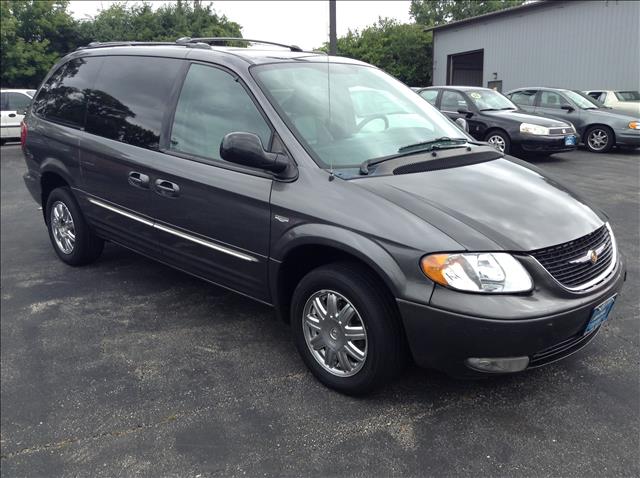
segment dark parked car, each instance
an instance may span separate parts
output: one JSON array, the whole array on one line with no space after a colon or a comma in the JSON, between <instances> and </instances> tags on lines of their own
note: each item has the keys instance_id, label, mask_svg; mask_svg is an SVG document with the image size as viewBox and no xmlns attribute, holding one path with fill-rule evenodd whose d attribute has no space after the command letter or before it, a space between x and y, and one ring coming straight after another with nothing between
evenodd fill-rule
<instances>
[{"instance_id":1,"label":"dark parked car","mask_svg":"<svg viewBox=\"0 0 640 478\"><path fill-rule=\"evenodd\" d=\"M445 87L427 87L417 93L453 120L460 118L466 119L470 135L481 141L487 141L502 152L515 154L534 152L541 155L573 150L577 144L576 132L571 123L529 114L521 110L501 93L488 88L453 86Z\"/></svg>"},{"instance_id":2,"label":"dark parked car","mask_svg":"<svg viewBox=\"0 0 640 478\"><path fill-rule=\"evenodd\" d=\"M577 90L537 87L517 89L507 93L508 97L521 108L526 111L571 122L581 137L586 147L592 152L603 153L608 151L615 145L621 145L635 147L640 146L640 119L629 114L615 111L605 107L600 103L582 92Z\"/></svg>"},{"instance_id":3,"label":"dark parked car","mask_svg":"<svg viewBox=\"0 0 640 478\"><path fill-rule=\"evenodd\" d=\"M27 168L25 184L42 209L53 248L61 260L75 267L98 259L106 239L273 307L291 325L294 341L307 366L324 384L346 393L362 393L398 375L410 352L417 363L464 377L521 371L562 359L591 341L608 316L626 275L607 216L535 168L477 142L403 84L374 67L358 61L306 52L213 46L219 39L182 39L174 44L93 44L61 59L46 77L22 125L22 142ZM376 98L380 106L373 113L363 98Z\"/></svg>"}]
</instances>

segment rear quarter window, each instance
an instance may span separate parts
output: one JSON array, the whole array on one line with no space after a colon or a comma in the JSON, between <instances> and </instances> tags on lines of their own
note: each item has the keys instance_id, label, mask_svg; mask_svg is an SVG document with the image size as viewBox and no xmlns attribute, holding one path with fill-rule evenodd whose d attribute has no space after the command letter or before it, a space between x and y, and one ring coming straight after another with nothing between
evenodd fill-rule
<instances>
[{"instance_id":1,"label":"rear quarter window","mask_svg":"<svg viewBox=\"0 0 640 478\"><path fill-rule=\"evenodd\" d=\"M100 58L77 58L66 63L58 68L49 78L43 86L34 101L33 111L37 115L51 121L78 128L84 127L84 124L88 95L102 64Z\"/></svg>"},{"instance_id":2,"label":"rear quarter window","mask_svg":"<svg viewBox=\"0 0 640 478\"><path fill-rule=\"evenodd\" d=\"M112 56L103 58L103 66L90 95L87 114L86 131L90 133L143 148L155 150L159 148L160 135L163 119L174 84L177 79L182 64L181 60L168 58L133 56Z\"/></svg>"}]
</instances>

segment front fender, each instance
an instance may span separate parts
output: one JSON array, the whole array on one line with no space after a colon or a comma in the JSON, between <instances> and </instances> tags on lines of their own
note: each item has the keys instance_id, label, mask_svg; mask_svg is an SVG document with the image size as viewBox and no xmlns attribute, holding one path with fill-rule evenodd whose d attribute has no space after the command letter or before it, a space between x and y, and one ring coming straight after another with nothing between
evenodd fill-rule
<instances>
[{"instance_id":1,"label":"front fender","mask_svg":"<svg viewBox=\"0 0 640 478\"><path fill-rule=\"evenodd\" d=\"M327 224L307 223L293 227L280 236L272 246L271 253L270 281L272 289L272 297L277 297L277 279L281 264L286 259L287 255L299 247L313 245L331 247L353 256L366 264L374 270L385 283L396 298L403 298L425 303L429 300L434 284L426 278L419 269L419 262L420 252L393 244L385 244L351 230Z\"/></svg>"}]
</instances>

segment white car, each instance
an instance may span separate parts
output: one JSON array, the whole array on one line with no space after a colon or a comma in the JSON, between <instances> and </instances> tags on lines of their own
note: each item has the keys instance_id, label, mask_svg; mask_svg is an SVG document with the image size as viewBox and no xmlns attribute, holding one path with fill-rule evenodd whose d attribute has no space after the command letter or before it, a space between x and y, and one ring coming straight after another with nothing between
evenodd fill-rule
<instances>
[{"instance_id":1,"label":"white car","mask_svg":"<svg viewBox=\"0 0 640 478\"><path fill-rule=\"evenodd\" d=\"M640 92L636 91L628 91L596 90L584 91L588 95L606 106L619 111L628 113L634 116L640 117Z\"/></svg>"},{"instance_id":2,"label":"white car","mask_svg":"<svg viewBox=\"0 0 640 478\"><path fill-rule=\"evenodd\" d=\"M20 125L24 115L17 113L27 108L31 102L37 90L29 89L2 89L0 92L0 104L1 108L0 127L0 140L3 145L10 140L18 140L20 137Z\"/></svg>"}]
</instances>

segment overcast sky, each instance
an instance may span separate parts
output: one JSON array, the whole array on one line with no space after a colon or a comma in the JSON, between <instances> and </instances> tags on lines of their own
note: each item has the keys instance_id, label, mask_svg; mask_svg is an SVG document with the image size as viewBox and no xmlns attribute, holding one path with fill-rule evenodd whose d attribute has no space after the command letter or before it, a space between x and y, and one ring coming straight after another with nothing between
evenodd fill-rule
<instances>
[{"instance_id":1,"label":"overcast sky","mask_svg":"<svg viewBox=\"0 0 640 478\"><path fill-rule=\"evenodd\" d=\"M226 15L229 19L237 22L243 27L242 32L244 37L299 45L307 49L318 47L328 40L329 20L329 2L325 0L315 1L216 1L212 2L217 13ZM396 18L402 22L410 22L409 11L410 1L354 1L338 0L337 5L337 22L338 36L346 34L349 29L360 29L377 21L378 17ZM71 1L69 9L75 18L81 19L87 16L94 16L103 8L108 8L114 1ZM152 1L156 7L164 2ZM127 3L136 3L134 0Z\"/></svg>"}]
</instances>

